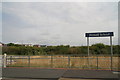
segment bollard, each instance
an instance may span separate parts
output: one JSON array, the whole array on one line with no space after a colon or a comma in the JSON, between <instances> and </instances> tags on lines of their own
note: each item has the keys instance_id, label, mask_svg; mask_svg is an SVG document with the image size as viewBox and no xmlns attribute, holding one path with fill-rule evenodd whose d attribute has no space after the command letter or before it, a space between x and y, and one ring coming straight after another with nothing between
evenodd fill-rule
<instances>
[{"instance_id":1,"label":"bollard","mask_svg":"<svg viewBox=\"0 0 120 80\"><path fill-rule=\"evenodd\" d=\"M6 68L7 59L5 58L7 58L7 54L4 54L3 65L4 68Z\"/></svg>"}]
</instances>

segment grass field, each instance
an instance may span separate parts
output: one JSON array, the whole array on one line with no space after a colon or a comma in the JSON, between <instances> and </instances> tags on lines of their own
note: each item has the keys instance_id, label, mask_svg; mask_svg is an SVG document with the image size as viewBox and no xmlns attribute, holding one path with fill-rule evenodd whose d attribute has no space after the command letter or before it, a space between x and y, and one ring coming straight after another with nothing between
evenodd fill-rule
<instances>
[{"instance_id":1,"label":"grass field","mask_svg":"<svg viewBox=\"0 0 120 80\"><path fill-rule=\"evenodd\" d=\"M23 58L21 57L17 58L13 58L11 59L15 61L16 62L12 62L7 65L7 66L12 67L42 67L46 68L44 67L51 68L49 67L56 68L75 68L88 69L89 66L92 69L111 69L111 57L106 57L100 56L98 57L94 56L87 58L89 57L74 57L70 56L72 57L66 56L30 56L30 58L27 56ZM118 63L119 59L118 58L120 57L112 57L112 65L113 69L116 69L117 70L120 65Z\"/></svg>"}]
</instances>

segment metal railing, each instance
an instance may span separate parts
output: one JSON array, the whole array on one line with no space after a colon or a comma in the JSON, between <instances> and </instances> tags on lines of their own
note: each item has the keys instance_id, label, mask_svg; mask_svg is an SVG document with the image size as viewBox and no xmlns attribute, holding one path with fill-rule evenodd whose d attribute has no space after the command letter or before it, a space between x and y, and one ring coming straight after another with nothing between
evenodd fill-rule
<instances>
[{"instance_id":1,"label":"metal railing","mask_svg":"<svg viewBox=\"0 0 120 80\"><path fill-rule=\"evenodd\" d=\"M116 56L91 56L89 57L85 56L65 55L48 55L32 56L10 56L8 55L3 58L7 58L5 59L4 60L4 65L2 66L7 67L34 67L49 68L71 68L86 69L103 69L116 70L120 70L120 65L118 65L119 58L118 56L114 57Z\"/></svg>"}]
</instances>

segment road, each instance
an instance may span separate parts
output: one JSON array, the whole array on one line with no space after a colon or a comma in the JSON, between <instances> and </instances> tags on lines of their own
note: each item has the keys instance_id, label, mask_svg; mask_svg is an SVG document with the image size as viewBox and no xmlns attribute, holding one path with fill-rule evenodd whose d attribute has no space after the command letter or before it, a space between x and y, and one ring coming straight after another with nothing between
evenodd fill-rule
<instances>
[{"instance_id":1,"label":"road","mask_svg":"<svg viewBox=\"0 0 120 80\"><path fill-rule=\"evenodd\" d=\"M16 80L14 79L20 80L20 79L24 80L22 79L29 80L59 80L57 79L62 80L87 80L85 79L89 80L87 79L98 80L108 80L106 79L113 80L120 80L117 78L119 78L118 74L114 74L112 71L102 70L87 70L71 69L50 69L46 68L48 69L38 68L3 68L3 80L7 79L11 80L10 79L14 80L12 79Z\"/></svg>"}]
</instances>

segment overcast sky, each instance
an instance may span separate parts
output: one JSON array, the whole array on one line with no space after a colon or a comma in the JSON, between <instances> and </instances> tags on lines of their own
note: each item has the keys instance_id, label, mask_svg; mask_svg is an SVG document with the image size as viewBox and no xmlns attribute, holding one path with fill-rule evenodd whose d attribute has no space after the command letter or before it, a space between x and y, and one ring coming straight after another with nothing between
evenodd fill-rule
<instances>
[{"instance_id":1,"label":"overcast sky","mask_svg":"<svg viewBox=\"0 0 120 80\"><path fill-rule=\"evenodd\" d=\"M20 2L7 2L2 3L2 42L7 43L13 42L16 43L29 43L36 44L55 45L66 45L77 46L86 45L86 40L85 33L88 32L114 32L113 43L114 44L118 44L118 3L116 2ZM109 39L110 38L107 37L103 38L90 38L90 44L100 43L109 44Z\"/></svg>"}]
</instances>

